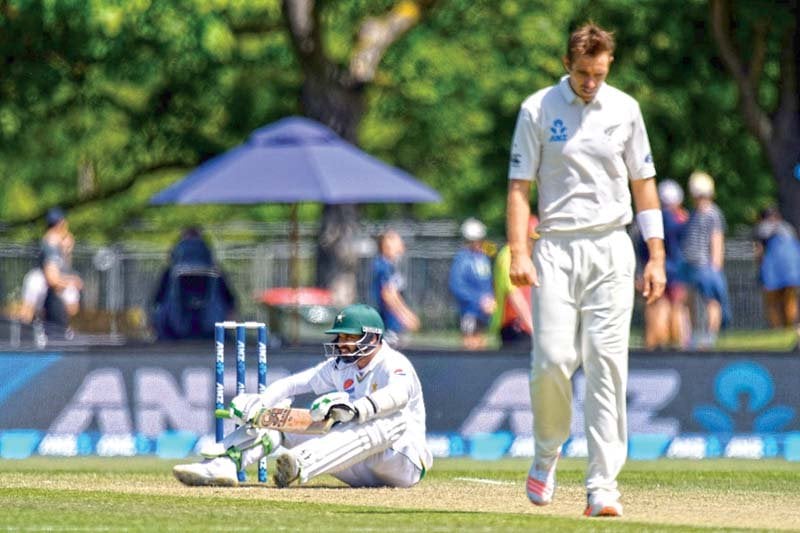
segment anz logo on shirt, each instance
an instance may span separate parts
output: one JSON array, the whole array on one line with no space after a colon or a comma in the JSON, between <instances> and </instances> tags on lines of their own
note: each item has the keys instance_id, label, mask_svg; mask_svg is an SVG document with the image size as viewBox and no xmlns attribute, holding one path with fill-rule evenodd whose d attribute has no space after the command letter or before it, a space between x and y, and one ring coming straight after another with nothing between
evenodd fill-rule
<instances>
[{"instance_id":1,"label":"anz logo on shirt","mask_svg":"<svg viewBox=\"0 0 800 533\"><path fill-rule=\"evenodd\" d=\"M567 129L562 120L560 119L555 119L552 126L549 128L552 134L548 142L567 142Z\"/></svg>"}]
</instances>

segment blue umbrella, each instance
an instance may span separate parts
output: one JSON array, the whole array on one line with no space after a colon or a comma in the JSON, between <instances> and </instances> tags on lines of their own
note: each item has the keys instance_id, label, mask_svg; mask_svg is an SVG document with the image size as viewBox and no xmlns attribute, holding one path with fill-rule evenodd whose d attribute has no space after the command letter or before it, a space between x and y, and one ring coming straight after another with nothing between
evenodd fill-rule
<instances>
[{"instance_id":1,"label":"blue umbrella","mask_svg":"<svg viewBox=\"0 0 800 533\"><path fill-rule=\"evenodd\" d=\"M344 140L327 127L307 118L289 117L254 131L247 142L203 163L186 177L152 197L150 204L234 204L291 203L292 243L292 286L297 289L298 259L297 202L316 202L331 204L440 202L441 198L437 192L408 174L369 155ZM295 320L293 338L297 340L297 324Z\"/></svg>"},{"instance_id":2,"label":"blue umbrella","mask_svg":"<svg viewBox=\"0 0 800 533\"><path fill-rule=\"evenodd\" d=\"M233 204L318 202L326 204L387 203L408 203L437 202L442 200L437 192L400 169L394 168L367 154L341 138L330 129L310 119L299 117L289 117L254 131L247 142L204 163L182 180L155 195L151 200L151 204Z\"/></svg>"}]
</instances>

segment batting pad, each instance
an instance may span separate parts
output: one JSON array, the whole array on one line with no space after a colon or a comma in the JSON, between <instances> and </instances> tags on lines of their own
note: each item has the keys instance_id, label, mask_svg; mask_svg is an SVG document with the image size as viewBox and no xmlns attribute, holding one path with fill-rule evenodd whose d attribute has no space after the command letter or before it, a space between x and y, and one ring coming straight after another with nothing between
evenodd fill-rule
<instances>
[{"instance_id":1,"label":"batting pad","mask_svg":"<svg viewBox=\"0 0 800 533\"><path fill-rule=\"evenodd\" d=\"M209 444L200 451L201 455L206 458L213 458L227 455L227 450L231 448L235 448L241 451L241 463L243 468L255 462L265 455L265 450L263 444L265 436L272 442L271 451L275 450L282 444L282 436L279 431L264 429L259 429L247 426L241 426L231 433L224 437L223 441Z\"/></svg>"},{"instance_id":2,"label":"batting pad","mask_svg":"<svg viewBox=\"0 0 800 533\"><path fill-rule=\"evenodd\" d=\"M349 424L341 428L336 428L327 434L318 438L311 439L291 449L291 453L296 459L300 468L300 479L302 483L322 474L331 474L344 470L374 454L384 451L402 435L406 428L406 422L399 413L394 416L374 420L364 424Z\"/></svg>"}]
</instances>

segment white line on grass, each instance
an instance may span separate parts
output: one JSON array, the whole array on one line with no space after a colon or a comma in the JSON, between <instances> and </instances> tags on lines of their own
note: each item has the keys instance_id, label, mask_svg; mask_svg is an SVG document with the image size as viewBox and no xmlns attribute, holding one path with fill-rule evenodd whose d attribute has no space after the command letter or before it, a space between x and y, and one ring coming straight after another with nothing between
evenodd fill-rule
<instances>
[{"instance_id":1,"label":"white line on grass","mask_svg":"<svg viewBox=\"0 0 800 533\"><path fill-rule=\"evenodd\" d=\"M493 485L514 485L515 483L507 481L503 481L488 479L481 478L463 477L456 477L455 480L458 481L464 481L468 482L484 484Z\"/></svg>"}]
</instances>

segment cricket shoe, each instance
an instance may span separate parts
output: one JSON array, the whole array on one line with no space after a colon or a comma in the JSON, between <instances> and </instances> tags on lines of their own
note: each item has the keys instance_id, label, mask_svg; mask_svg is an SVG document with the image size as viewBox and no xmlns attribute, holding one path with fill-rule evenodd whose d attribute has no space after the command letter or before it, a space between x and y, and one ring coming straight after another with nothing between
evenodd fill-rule
<instances>
[{"instance_id":1,"label":"cricket shoe","mask_svg":"<svg viewBox=\"0 0 800 533\"><path fill-rule=\"evenodd\" d=\"M547 463L537 463L536 460L531 467L527 478L526 487L527 496L532 503L538 506L548 505L552 502L556 486L556 467L559 455Z\"/></svg>"},{"instance_id":2,"label":"cricket shoe","mask_svg":"<svg viewBox=\"0 0 800 533\"><path fill-rule=\"evenodd\" d=\"M218 458L206 460L199 463L185 464L177 465L173 467L173 475L182 483L189 486L238 486L238 480L235 462L227 457L218 457Z\"/></svg>"},{"instance_id":3,"label":"cricket shoe","mask_svg":"<svg viewBox=\"0 0 800 533\"><path fill-rule=\"evenodd\" d=\"M290 452L286 452L277 457L276 462L276 471L273 477L275 483L277 487L282 488L288 487L293 482L299 478L300 472L299 466L296 457Z\"/></svg>"},{"instance_id":4,"label":"cricket shoe","mask_svg":"<svg viewBox=\"0 0 800 533\"><path fill-rule=\"evenodd\" d=\"M587 506L583 514L588 517L619 517L623 515L623 508L617 498L612 496L600 494L592 494L587 497Z\"/></svg>"}]
</instances>

